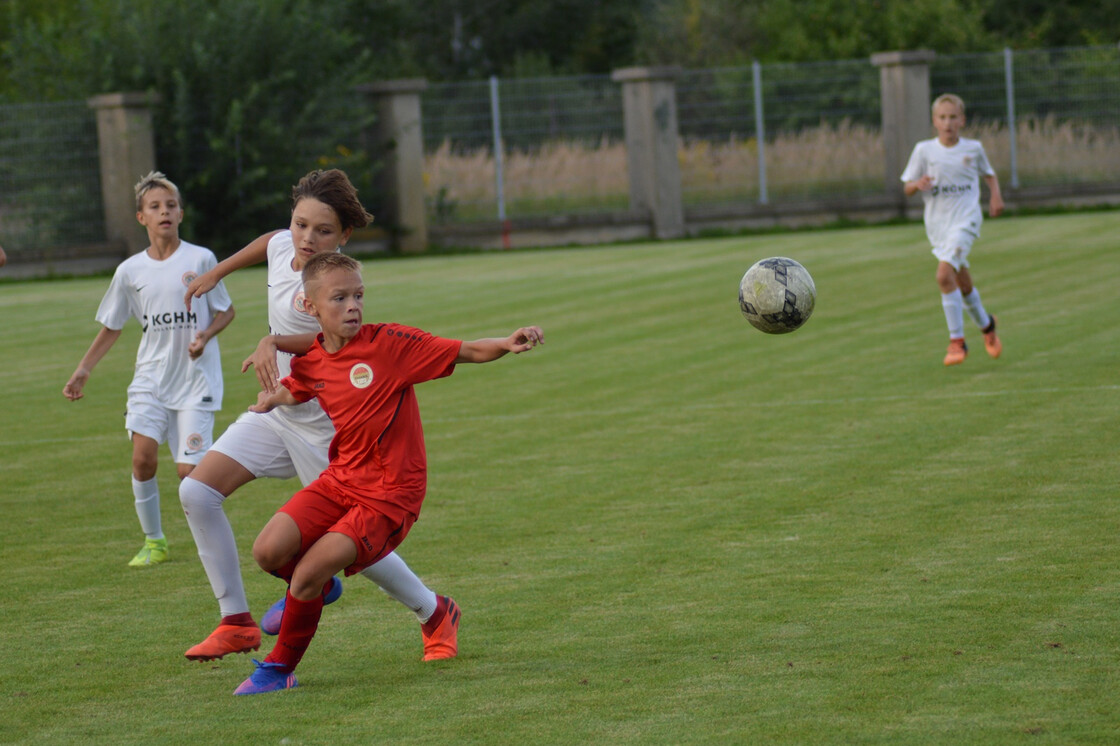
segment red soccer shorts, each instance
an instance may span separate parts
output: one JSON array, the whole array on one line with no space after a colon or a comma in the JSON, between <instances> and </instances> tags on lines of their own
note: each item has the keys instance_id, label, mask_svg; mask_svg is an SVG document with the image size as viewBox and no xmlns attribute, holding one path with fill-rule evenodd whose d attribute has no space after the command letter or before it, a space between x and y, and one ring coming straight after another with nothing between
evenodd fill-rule
<instances>
[{"instance_id":1,"label":"red soccer shorts","mask_svg":"<svg viewBox=\"0 0 1120 746\"><path fill-rule=\"evenodd\" d=\"M403 517L392 516L366 503L359 502L335 490L322 479L318 479L297 493L278 510L292 517L300 530L301 545L298 557L302 557L315 542L328 532L340 533L350 538L357 548L357 560L345 569L346 576L355 574L389 554L404 540L414 521L414 516L402 511Z\"/></svg>"}]
</instances>

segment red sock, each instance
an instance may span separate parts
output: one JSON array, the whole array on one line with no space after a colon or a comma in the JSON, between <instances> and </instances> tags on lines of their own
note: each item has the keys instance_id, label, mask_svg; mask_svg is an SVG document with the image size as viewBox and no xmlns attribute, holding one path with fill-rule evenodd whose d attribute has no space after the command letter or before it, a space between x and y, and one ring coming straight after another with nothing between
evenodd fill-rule
<instances>
[{"instance_id":1,"label":"red sock","mask_svg":"<svg viewBox=\"0 0 1120 746\"><path fill-rule=\"evenodd\" d=\"M447 611L447 602L445 596L438 596L436 608L429 620L421 625L426 633L434 632L445 616Z\"/></svg>"},{"instance_id":2,"label":"red sock","mask_svg":"<svg viewBox=\"0 0 1120 746\"><path fill-rule=\"evenodd\" d=\"M301 601L293 597L289 591L286 597L285 607L276 645L266 658L266 662L279 663L286 667L289 672L293 671L299 663L307 649L317 629L323 607L323 599L321 594L309 601Z\"/></svg>"},{"instance_id":3,"label":"red sock","mask_svg":"<svg viewBox=\"0 0 1120 746\"><path fill-rule=\"evenodd\" d=\"M220 624L225 625L251 627L258 626L248 611L243 613L233 614L228 616L222 617Z\"/></svg>"},{"instance_id":4,"label":"red sock","mask_svg":"<svg viewBox=\"0 0 1120 746\"><path fill-rule=\"evenodd\" d=\"M299 557L292 559L288 564L269 573L279 578L290 584L294 573L295 568L298 563Z\"/></svg>"}]
</instances>

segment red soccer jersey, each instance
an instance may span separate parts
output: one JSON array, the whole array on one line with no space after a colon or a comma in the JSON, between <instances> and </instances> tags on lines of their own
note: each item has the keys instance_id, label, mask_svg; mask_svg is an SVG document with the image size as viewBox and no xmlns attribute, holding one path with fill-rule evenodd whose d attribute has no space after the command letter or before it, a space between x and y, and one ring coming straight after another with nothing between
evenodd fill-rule
<instances>
[{"instance_id":1,"label":"red soccer jersey","mask_svg":"<svg viewBox=\"0 0 1120 746\"><path fill-rule=\"evenodd\" d=\"M280 382L301 402L316 397L333 422L336 432L329 449L329 466L320 478L334 483L341 492L363 502L374 501L382 511L393 505L417 517L426 489L426 453L414 384L451 375L462 341L436 337L418 329L394 324L366 324L338 353L330 354L321 345L321 335L305 356L293 358L291 374Z\"/></svg>"}]
</instances>

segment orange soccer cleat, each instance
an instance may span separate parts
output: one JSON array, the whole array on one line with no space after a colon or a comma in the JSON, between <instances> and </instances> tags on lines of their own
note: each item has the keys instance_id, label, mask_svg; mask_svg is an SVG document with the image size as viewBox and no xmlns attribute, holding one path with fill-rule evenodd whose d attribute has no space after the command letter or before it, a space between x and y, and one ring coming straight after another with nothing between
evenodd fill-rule
<instances>
[{"instance_id":1,"label":"orange soccer cleat","mask_svg":"<svg viewBox=\"0 0 1120 746\"><path fill-rule=\"evenodd\" d=\"M258 626L244 626L225 624L221 624L203 641L187 650L184 656L190 660L198 660L203 661L219 659L230 653L244 653L257 650L260 646L261 634Z\"/></svg>"},{"instance_id":2,"label":"orange soccer cleat","mask_svg":"<svg viewBox=\"0 0 1120 746\"><path fill-rule=\"evenodd\" d=\"M996 317L990 314L990 322L988 326L982 330L985 348L990 357L994 358L998 358L1002 351L1002 344L996 332Z\"/></svg>"},{"instance_id":3,"label":"orange soccer cleat","mask_svg":"<svg viewBox=\"0 0 1120 746\"><path fill-rule=\"evenodd\" d=\"M944 360L944 365L949 366L956 365L964 362L968 353L968 349L963 337L956 339L951 339Z\"/></svg>"},{"instance_id":4,"label":"orange soccer cleat","mask_svg":"<svg viewBox=\"0 0 1120 746\"><path fill-rule=\"evenodd\" d=\"M430 621L422 625L422 634L424 645L424 661L440 660L453 658L457 656L457 630L459 625L461 613L454 600L447 596L439 596L435 613Z\"/></svg>"}]
</instances>

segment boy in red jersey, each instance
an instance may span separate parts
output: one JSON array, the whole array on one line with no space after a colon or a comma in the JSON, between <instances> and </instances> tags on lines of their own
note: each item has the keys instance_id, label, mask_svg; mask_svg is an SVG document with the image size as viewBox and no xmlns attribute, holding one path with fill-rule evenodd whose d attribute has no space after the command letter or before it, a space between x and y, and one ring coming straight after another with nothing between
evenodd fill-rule
<instances>
[{"instance_id":1,"label":"boy in red jersey","mask_svg":"<svg viewBox=\"0 0 1120 746\"><path fill-rule=\"evenodd\" d=\"M436 337L418 329L394 324L362 324L364 288L358 262L342 254L324 253L312 257L302 270L307 309L319 321L322 331L308 350L306 337L278 338L281 350L307 353L292 360L292 372L274 392L262 391L251 411L265 412L280 404L293 405L316 397L335 425L336 433L330 445L330 464L319 478L293 496L268 522L254 543L253 555L261 568L288 581L289 587L277 645L234 694L254 694L297 687L294 671L316 631L326 593L339 570L353 575L395 549L404 539L420 511L426 488L426 455L414 384L450 375L457 363L482 363L529 350L544 341L540 327L522 327L507 337L462 341ZM456 607L446 612L458 616Z\"/></svg>"}]
</instances>

